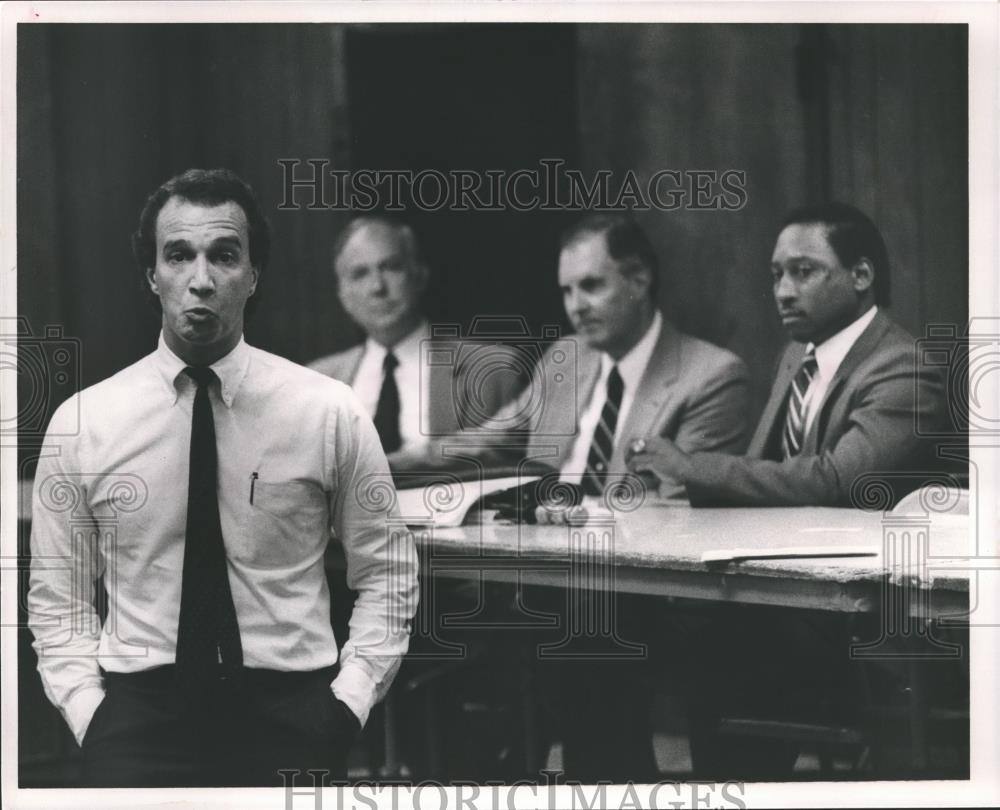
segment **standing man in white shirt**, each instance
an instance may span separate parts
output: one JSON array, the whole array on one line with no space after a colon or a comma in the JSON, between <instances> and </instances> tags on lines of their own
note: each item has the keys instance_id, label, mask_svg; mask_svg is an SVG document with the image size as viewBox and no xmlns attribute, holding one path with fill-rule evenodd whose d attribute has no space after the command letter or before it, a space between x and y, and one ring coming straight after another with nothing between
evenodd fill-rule
<instances>
[{"instance_id":1,"label":"standing man in white shirt","mask_svg":"<svg viewBox=\"0 0 1000 810\"><path fill-rule=\"evenodd\" d=\"M268 261L268 227L252 189L231 171L189 170L167 181L148 198L133 243L139 268L162 313L162 334L154 353L75 396L55 413L35 479L29 612L44 690L65 718L82 749L86 786L180 786L283 785L280 769L319 769L343 777L348 750L373 705L386 693L408 645L409 624L417 603L417 561L411 539L391 530L392 511L364 495L366 480L383 486L389 471L373 426L349 388L243 342L244 310ZM347 640L333 638L324 557L331 530L345 550L348 582L358 593ZM94 608L95 580L103 573L108 613L102 625ZM74 436L62 428L78 411L81 428Z\"/></svg>"},{"instance_id":2,"label":"standing man in white shirt","mask_svg":"<svg viewBox=\"0 0 1000 810\"><path fill-rule=\"evenodd\" d=\"M461 339L451 339L441 347L455 362L445 363L430 362L436 345L421 302L430 276L413 229L407 223L377 215L364 215L354 218L339 235L333 247L333 266L341 305L366 335L363 344L314 360L309 367L350 385L373 420L392 468L419 467L422 461L435 462L435 438L449 435L477 423L476 413L488 417L516 396L522 382L516 370L520 367L512 351L502 345L490 345L488 353L463 352ZM477 358L488 362L490 373L477 363Z\"/></svg>"}]
</instances>

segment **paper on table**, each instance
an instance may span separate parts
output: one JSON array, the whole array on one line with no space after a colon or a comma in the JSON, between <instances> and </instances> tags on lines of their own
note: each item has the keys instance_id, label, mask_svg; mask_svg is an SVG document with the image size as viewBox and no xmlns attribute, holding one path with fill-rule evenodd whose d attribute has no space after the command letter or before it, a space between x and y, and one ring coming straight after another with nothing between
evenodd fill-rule
<instances>
[{"instance_id":1,"label":"paper on table","mask_svg":"<svg viewBox=\"0 0 1000 810\"><path fill-rule=\"evenodd\" d=\"M445 480L428 486L397 490L397 504L401 517L408 523L423 525L430 523L438 527L456 527L462 525L470 509L483 497L490 494L537 480L541 476L510 476L501 478L478 481Z\"/></svg>"},{"instance_id":2,"label":"paper on table","mask_svg":"<svg viewBox=\"0 0 1000 810\"><path fill-rule=\"evenodd\" d=\"M761 559L787 559L804 558L878 556L880 547L874 546L803 546L768 549L740 548L705 551L701 556L701 562L722 562Z\"/></svg>"}]
</instances>

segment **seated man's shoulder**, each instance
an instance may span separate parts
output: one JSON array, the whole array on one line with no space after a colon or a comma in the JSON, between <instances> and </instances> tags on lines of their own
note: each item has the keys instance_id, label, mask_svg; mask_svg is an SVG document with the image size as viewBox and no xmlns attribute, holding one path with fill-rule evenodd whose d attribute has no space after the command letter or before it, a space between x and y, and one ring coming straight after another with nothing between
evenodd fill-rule
<instances>
[{"instance_id":1,"label":"seated man's shoulder","mask_svg":"<svg viewBox=\"0 0 1000 810\"><path fill-rule=\"evenodd\" d=\"M748 374L747 368L743 360L734 353L713 343L681 332L677 333L682 362L686 366L702 369L703 373L708 374L716 373L743 376Z\"/></svg>"},{"instance_id":2,"label":"seated man's shoulder","mask_svg":"<svg viewBox=\"0 0 1000 810\"><path fill-rule=\"evenodd\" d=\"M330 378L346 382L355 367L363 351L363 343L344 350L320 357L308 363L306 367Z\"/></svg>"},{"instance_id":3,"label":"seated man's shoulder","mask_svg":"<svg viewBox=\"0 0 1000 810\"><path fill-rule=\"evenodd\" d=\"M869 372L903 370L908 372L914 368L918 353L917 339L905 329L887 316L881 315L868 328L873 330L866 342L868 349L867 354L859 360L856 368L860 373Z\"/></svg>"},{"instance_id":4,"label":"seated man's shoulder","mask_svg":"<svg viewBox=\"0 0 1000 810\"><path fill-rule=\"evenodd\" d=\"M915 355L917 348L917 340L909 331L887 316L883 316L880 320L884 327L884 331L876 348L909 356Z\"/></svg>"}]
</instances>

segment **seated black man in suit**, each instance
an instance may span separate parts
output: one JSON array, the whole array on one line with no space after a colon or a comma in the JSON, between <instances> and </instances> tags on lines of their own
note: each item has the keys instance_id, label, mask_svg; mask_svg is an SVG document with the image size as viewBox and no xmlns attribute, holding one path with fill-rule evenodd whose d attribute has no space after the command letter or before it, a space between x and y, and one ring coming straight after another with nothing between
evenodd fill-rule
<instances>
[{"instance_id":1,"label":"seated black man in suit","mask_svg":"<svg viewBox=\"0 0 1000 810\"><path fill-rule=\"evenodd\" d=\"M850 205L830 203L795 210L784 220L770 265L778 313L793 343L785 350L764 412L745 457L685 450L667 438L651 434L635 441L627 451L629 468L642 475L684 484L693 505L800 506L841 506L864 505L854 486L864 474L881 474L894 483L897 497L921 485L921 473L933 478L943 466L915 429L918 416L924 426L942 423L946 412L943 375L918 363L915 339L885 315L889 290L889 255L879 230L869 218ZM704 665L704 675L688 705L707 699L706 716L693 722L692 754L700 777L735 779L784 778L791 773L799 748L788 740L723 740L711 730L721 714L746 713L776 717L792 715L837 693L846 681L847 641L825 618L761 609L717 616L711 627L688 633L689 649ZM734 671L733 661L747 661Z\"/></svg>"},{"instance_id":2,"label":"seated black man in suit","mask_svg":"<svg viewBox=\"0 0 1000 810\"><path fill-rule=\"evenodd\" d=\"M859 210L841 203L798 209L786 219L776 243L771 265L777 310L793 342L784 351L770 396L745 457L691 451L662 436L649 435L629 448L629 468L668 481L682 481L694 505L702 502L765 506L852 506L852 486L863 473L921 471L941 467L914 428L918 417L928 426L945 418L944 380L938 368L922 367L917 361L916 340L881 311L888 304L889 268L887 251L877 227Z\"/></svg>"}]
</instances>

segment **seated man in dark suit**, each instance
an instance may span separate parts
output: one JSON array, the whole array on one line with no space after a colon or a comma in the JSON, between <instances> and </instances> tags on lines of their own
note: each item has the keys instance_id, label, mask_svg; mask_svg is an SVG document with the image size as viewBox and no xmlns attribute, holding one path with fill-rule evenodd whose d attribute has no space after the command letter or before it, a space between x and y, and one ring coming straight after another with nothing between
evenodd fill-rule
<instances>
[{"instance_id":1,"label":"seated man in dark suit","mask_svg":"<svg viewBox=\"0 0 1000 810\"><path fill-rule=\"evenodd\" d=\"M918 365L914 339L884 314L889 292L888 252L877 228L863 213L848 205L832 203L796 210L784 221L770 263L778 312L793 342L784 353L765 409L746 456L688 451L663 436L649 435L632 443L627 455L630 470L662 480L683 482L693 505L852 506L852 487L862 474L883 472L891 482L902 473L933 473L942 466L916 432L916 419L929 426L945 416L944 383L935 370ZM844 693L851 674L845 632L831 617L744 607L740 612L710 611L685 630L677 643L703 665L687 702L692 711L692 756L698 777L737 779L780 779L790 775L799 747L789 740L725 739L715 733L719 717L734 714L780 718L807 712L814 718L821 705L857 710L857 696ZM922 483L918 474L898 488L897 497Z\"/></svg>"},{"instance_id":2,"label":"seated man in dark suit","mask_svg":"<svg viewBox=\"0 0 1000 810\"><path fill-rule=\"evenodd\" d=\"M693 503L775 506L812 505L851 506L854 481L864 474L932 471L941 465L915 431L916 420L929 425L945 418L944 381L939 371L918 364L914 338L888 318L881 309L888 304L889 267L887 250L876 226L862 212L841 203L799 209L787 218L778 237L771 264L777 310L793 342L782 356L772 391L746 456L693 452L662 436L650 435L630 446L628 468L663 481L682 481Z\"/></svg>"},{"instance_id":3,"label":"seated man in dark suit","mask_svg":"<svg viewBox=\"0 0 1000 810\"><path fill-rule=\"evenodd\" d=\"M339 236L333 248L333 263L340 301L347 313L367 335L364 343L314 361L308 367L351 385L376 425L392 469L421 465L425 455L431 451L433 437L449 434L462 428L462 420L477 412L492 413L515 397L523 381L516 374L517 362L503 362L512 352L502 346L490 346L490 365L497 373L476 376L475 353L461 354L459 339L448 340L443 348L457 356L454 363L429 363L431 330L424 313L421 299L430 276L411 226L382 216L367 215L354 218ZM468 398L476 397L476 409L467 407ZM458 362L467 355L471 362Z\"/></svg>"},{"instance_id":4,"label":"seated man in dark suit","mask_svg":"<svg viewBox=\"0 0 1000 810\"><path fill-rule=\"evenodd\" d=\"M479 412L493 413L515 397L524 381L517 373L512 350L502 345L489 345L487 354L493 374L477 374L476 346L457 338L433 339L422 301L430 275L413 228L399 220L377 215L364 215L354 218L337 237L332 250L333 269L341 306L365 334L363 343L313 361L308 367L351 386L375 425L393 473L418 471L435 462L437 439L455 433ZM422 771L426 753L421 724L423 704L410 700L396 700L395 711L405 717L399 728L402 756L408 767L425 776L442 776ZM475 589L463 583L430 584L437 612L455 612L454 603L464 604ZM419 658L429 654L424 627L414 636L411 650ZM424 673L419 660L406 660L400 683ZM350 602L342 575L330 580L336 601ZM454 362L431 362L432 350ZM439 711L458 711L455 700ZM476 408L468 407L469 397L475 397Z\"/></svg>"}]
</instances>

